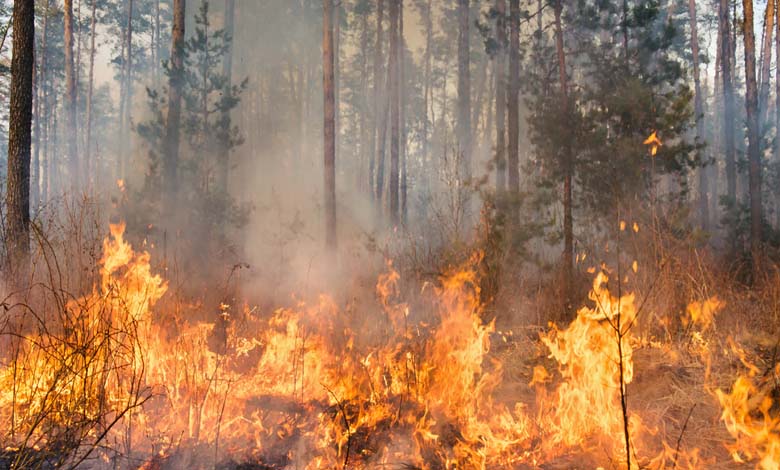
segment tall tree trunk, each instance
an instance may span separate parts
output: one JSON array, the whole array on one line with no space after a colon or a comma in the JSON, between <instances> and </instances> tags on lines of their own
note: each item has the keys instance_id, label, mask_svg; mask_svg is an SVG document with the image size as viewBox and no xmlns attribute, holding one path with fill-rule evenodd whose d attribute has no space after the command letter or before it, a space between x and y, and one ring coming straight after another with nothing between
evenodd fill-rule
<instances>
[{"instance_id":1,"label":"tall tree trunk","mask_svg":"<svg viewBox=\"0 0 780 470\"><path fill-rule=\"evenodd\" d=\"M170 73L169 78L169 89L168 110L166 122L166 148L164 164L164 180L167 206L165 211L171 216L175 208L178 191L178 173L182 90L184 78L183 60L184 50L185 18L186 0L173 0L173 17Z\"/></svg>"},{"instance_id":2,"label":"tall tree trunk","mask_svg":"<svg viewBox=\"0 0 780 470\"><path fill-rule=\"evenodd\" d=\"M775 1L775 23L776 27L775 36L775 42L776 64L780 64L780 1ZM776 72L775 85L776 85L775 122L776 133L780 134L780 70L779 72ZM774 156L775 164L780 168L780 135L775 138ZM780 224L780 191L775 191L776 219L776 225Z\"/></svg>"},{"instance_id":3,"label":"tall tree trunk","mask_svg":"<svg viewBox=\"0 0 780 470\"><path fill-rule=\"evenodd\" d=\"M368 59L369 34L368 21L369 15L365 13L361 16L360 29L360 61L359 65L360 75L360 89L361 93L360 103L361 107L359 115L360 141L360 156L359 169L356 184L358 188L365 189L368 178L368 172L367 163L374 151L369 146L370 139L368 135L369 110ZM368 187L369 193L372 189Z\"/></svg>"},{"instance_id":4,"label":"tall tree trunk","mask_svg":"<svg viewBox=\"0 0 780 470\"><path fill-rule=\"evenodd\" d=\"M495 75L496 102L495 106L496 112L496 190L500 192L506 190L506 121L507 91L505 59L507 42L506 23L506 0L496 0L495 6L496 14L496 36L498 44L495 59Z\"/></svg>"},{"instance_id":5,"label":"tall tree trunk","mask_svg":"<svg viewBox=\"0 0 780 470\"><path fill-rule=\"evenodd\" d=\"M564 247L562 256L564 283L564 291L565 309L571 312L573 305L573 264L574 260L572 198L573 163L572 148L569 140L566 137L561 146L564 173L563 190L563 201L564 215L563 219ZM556 47L558 62L561 108L562 115L566 121L570 115L568 92L568 82L562 25L561 19L563 7L562 0L556 0L554 5L555 27Z\"/></svg>"},{"instance_id":6,"label":"tall tree trunk","mask_svg":"<svg viewBox=\"0 0 780 470\"><path fill-rule=\"evenodd\" d=\"M762 36L762 43L760 67L758 107L759 117L759 133L763 135L763 130L767 121L767 117L769 108L769 95L771 75L771 57L774 28L774 22L775 0L768 0L764 17L764 28Z\"/></svg>"},{"instance_id":7,"label":"tall tree trunk","mask_svg":"<svg viewBox=\"0 0 780 470\"><path fill-rule=\"evenodd\" d=\"M66 140L70 175L71 189L76 191L80 190L80 169L77 143L78 125L76 113L77 107L77 88L74 64L73 23L73 11L72 0L65 0L64 5L64 37L65 59L66 95L66 119L67 133Z\"/></svg>"},{"instance_id":8,"label":"tall tree trunk","mask_svg":"<svg viewBox=\"0 0 780 470\"><path fill-rule=\"evenodd\" d=\"M431 82L432 60L433 34L432 9L432 0L428 0L425 6L425 12L424 16L425 30L424 71L424 106L425 108L423 122L422 151L422 157L424 162L433 162L430 146L431 136L430 127L433 122L433 117L431 111L432 101L432 87ZM426 197L431 188L430 178L433 169L424 172L424 179L425 190Z\"/></svg>"},{"instance_id":9,"label":"tall tree trunk","mask_svg":"<svg viewBox=\"0 0 780 470\"><path fill-rule=\"evenodd\" d=\"M404 9L403 0L399 0L399 7L399 86L398 86L400 113L400 129L399 134L400 144L401 174L400 190L401 216L401 222L405 225L408 223L407 186L408 181L407 176L407 137L406 114L406 74L405 57L406 45L404 31Z\"/></svg>"},{"instance_id":10,"label":"tall tree trunk","mask_svg":"<svg viewBox=\"0 0 780 470\"><path fill-rule=\"evenodd\" d=\"M130 146L131 142L130 137L133 79L132 81L133 59L132 41L133 35L133 24L134 0L127 0L128 2L126 25L126 36L125 55L124 65L125 69L123 74L125 99L124 100L125 104L123 110L124 115L122 119L123 125L120 130L122 137L121 168L121 174L123 178L127 176L130 162L129 161L131 155Z\"/></svg>"},{"instance_id":11,"label":"tall tree trunk","mask_svg":"<svg viewBox=\"0 0 780 470\"><path fill-rule=\"evenodd\" d=\"M85 169L86 181L91 183L96 186L98 166L92 159L92 132L93 110L94 71L96 48L96 12L97 0L92 0L91 11L89 67L88 86L86 101L86 133L85 156Z\"/></svg>"},{"instance_id":12,"label":"tall tree trunk","mask_svg":"<svg viewBox=\"0 0 780 470\"><path fill-rule=\"evenodd\" d=\"M160 0L155 0L154 32L155 52L154 51L155 62L153 65L154 74L155 78L155 82L159 84L160 80L161 62L160 54L161 46L161 25L160 4Z\"/></svg>"},{"instance_id":13,"label":"tall tree trunk","mask_svg":"<svg viewBox=\"0 0 780 470\"><path fill-rule=\"evenodd\" d=\"M399 4L401 0L389 0L390 31L389 36L390 45L389 58L389 75L390 79L389 86L390 118L391 123L390 128L391 143L390 158L389 193L389 206L391 223L396 227L400 221L399 214L399 132L400 117L398 72L399 42Z\"/></svg>"},{"instance_id":14,"label":"tall tree trunk","mask_svg":"<svg viewBox=\"0 0 780 470\"><path fill-rule=\"evenodd\" d=\"M508 186L510 191L515 193L519 191L519 68L519 29L520 9L519 0L510 0L510 21L509 80L508 107Z\"/></svg>"},{"instance_id":15,"label":"tall tree trunk","mask_svg":"<svg viewBox=\"0 0 780 470\"><path fill-rule=\"evenodd\" d=\"M733 78L732 55L733 51L731 38L729 14L729 0L720 0L719 7L719 28L721 32L721 74L723 82L723 96L724 104L723 121L724 149L727 185L727 197L730 203L736 203L736 174L735 151L735 109L732 76Z\"/></svg>"},{"instance_id":16,"label":"tall tree trunk","mask_svg":"<svg viewBox=\"0 0 780 470\"><path fill-rule=\"evenodd\" d=\"M335 250L337 246L336 229L335 163L336 152L335 139L335 111L336 107L334 89L334 49L333 26L333 0L323 0L323 81L324 103L324 190L325 212L325 236L327 249Z\"/></svg>"},{"instance_id":17,"label":"tall tree trunk","mask_svg":"<svg viewBox=\"0 0 780 470\"><path fill-rule=\"evenodd\" d=\"M20 268L29 252L30 190L31 131L32 121L34 57L34 0L15 0L12 20L13 30L9 116L7 186L6 191L7 226L6 239L12 268Z\"/></svg>"},{"instance_id":18,"label":"tall tree trunk","mask_svg":"<svg viewBox=\"0 0 780 470\"><path fill-rule=\"evenodd\" d=\"M700 81L699 49L696 7L696 0L688 0L691 38L691 46L693 66L694 90L695 94L694 99L694 106L696 122L696 135L698 142L705 142L704 127L703 99ZM701 226L704 231L709 230L709 207L708 190L707 167L703 164L698 168L699 178L699 213ZM705 160L703 150L701 154L703 162Z\"/></svg>"},{"instance_id":19,"label":"tall tree trunk","mask_svg":"<svg viewBox=\"0 0 780 470\"><path fill-rule=\"evenodd\" d=\"M379 188L381 184L376 174L377 172L376 165L379 159L379 148L380 132L384 133L384 127L379 125L382 120L380 117L382 105L381 102L381 91L383 86L382 79L382 64L383 58L382 49L382 45L384 10L384 0L377 0L376 37L376 41L374 55L373 85L374 89L374 106L373 129L371 140L371 152L369 162L369 186L371 189L371 194L381 202L381 191L374 192L375 187Z\"/></svg>"},{"instance_id":20,"label":"tall tree trunk","mask_svg":"<svg viewBox=\"0 0 780 470\"><path fill-rule=\"evenodd\" d=\"M225 78L225 96L229 96L232 86L233 42L233 38L235 31L235 0L225 0L224 22L224 33L226 38L229 42L226 43L227 47L223 60L223 74ZM218 162L218 188L226 193L228 192L228 183L230 167L230 148L228 148L228 142L224 142L225 146L221 150ZM222 117L223 121L228 125L228 133L231 120L231 115L230 110L226 110Z\"/></svg>"},{"instance_id":21,"label":"tall tree trunk","mask_svg":"<svg viewBox=\"0 0 780 470\"><path fill-rule=\"evenodd\" d=\"M761 237L762 210L761 187L761 163L758 121L758 102L756 78L754 23L753 16L753 0L743 0L744 24L745 70L746 92L746 111L748 135L749 185L750 215L751 222L750 239L750 246L753 263L754 281L758 280L756 276L760 271L762 242Z\"/></svg>"},{"instance_id":22,"label":"tall tree trunk","mask_svg":"<svg viewBox=\"0 0 780 470\"><path fill-rule=\"evenodd\" d=\"M459 146L459 169L461 181L469 180L471 176L471 137L472 133L471 116L471 90L470 67L470 15L469 0L458 0L458 18L459 22L458 39L458 83L457 87L458 97L457 135Z\"/></svg>"}]
</instances>

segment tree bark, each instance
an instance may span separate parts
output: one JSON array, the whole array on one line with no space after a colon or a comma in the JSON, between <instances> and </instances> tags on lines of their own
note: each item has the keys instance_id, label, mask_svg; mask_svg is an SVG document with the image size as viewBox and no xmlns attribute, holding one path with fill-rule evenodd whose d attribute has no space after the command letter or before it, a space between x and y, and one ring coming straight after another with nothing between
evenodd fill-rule
<instances>
[{"instance_id":1,"label":"tree bark","mask_svg":"<svg viewBox=\"0 0 780 470\"><path fill-rule=\"evenodd\" d=\"M745 71L746 93L746 109L748 136L749 183L750 217L750 247L753 263L754 281L758 280L756 276L760 271L762 257L761 252L762 243L761 238L762 209L761 188L761 163L758 121L758 101L756 81L755 46L753 10L753 0L743 0L744 24Z\"/></svg>"},{"instance_id":2,"label":"tree bark","mask_svg":"<svg viewBox=\"0 0 780 470\"><path fill-rule=\"evenodd\" d=\"M382 49L383 45L382 40L383 32L384 0L377 0L376 44L374 54L374 68L373 72L374 82L374 106L373 129L371 140L371 149L369 161L369 186L372 196L381 201L381 193L378 189L375 195L374 190L375 187L379 188L381 184L376 176L376 164L379 159L379 136L380 132L384 132L384 128L380 129L380 123L382 120L380 117L382 105L381 103L382 75L382 62L383 58Z\"/></svg>"},{"instance_id":3,"label":"tree bark","mask_svg":"<svg viewBox=\"0 0 780 470\"><path fill-rule=\"evenodd\" d=\"M724 147L727 187L727 197L731 204L736 202L736 179L734 114L735 110L732 76L732 63L733 51L731 38L729 14L729 0L720 0L719 7L719 26L721 38L721 74L723 82L723 92L724 108L722 124L723 124Z\"/></svg>"},{"instance_id":4,"label":"tree bark","mask_svg":"<svg viewBox=\"0 0 780 470\"><path fill-rule=\"evenodd\" d=\"M701 143L705 141L704 128L703 98L700 81L700 68L698 35L696 5L696 0L688 0L693 68L694 88L694 108L696 123L696 137L698 142ZM706 231L709 229L709 205L707 169L703 163L698 169L699 183L699 216L702 229ZM701 155L704 155L703 150Z\"/></svg>"},{"instance_id":5,"label":"tree bark","mask_svg":"<svg viewBox=\"0 0 780 470\"><path fill-rule=\"evenodd\" d=\"M399 117L399 124L400 128L399 133L400 144L401 174L400 189L401 221L405 226L408 221L407 188L407 138L406 115L406 79L405 56L406 47L404 31L404 9L403 0L399 0L399 32L398 36L399 50L399 74L398 87L400 112Z\"/></svg>"},{"instance_id":6,"label":"tree bark","mask_svg":"<svg viewBox=\"0 0 780 470\"><path fill-rule=\"evenodd\" d=\"M520 9L519 0L510 0L510 21L509 80L508 107L508 177L508 189L514 193L519 192L519 85L519 27Z\"/></svg>"},{"instance_id":7,"label":"tree bark","mask_svg":"<svg viewBox=\"0 0 780 470\"><path fill-rule=\"evenodd\" d=\"M227 50L223 59L223 74L225 78L225 95L227 96L231 93L232 83L233 41L233 36L235 32L235 0L225 0L224 22L224 32L227 42ZM221 151L218 162L218 188L226 193L228 192L228 184L230 164L230 149L225 141L226 146ZM223 121L227 123L228 127L227 132L230 132L231 113L227 109L222 117Z\"/></svg>"},{"instance_id":8,"label":"tree bark","mask_svg":"<svg viewBox=\"0 0 780 470\"><path fill-rule=\"evenodd\" d=\"M399 149L400 114L398 77L399 37L399 4L401 0L389 0L390 29L389 36L390 45L389 70L390 75L389 90L391 128L390 133L391 138L389 188L389 206L391 223L396 227L400 221L399 214Z\"/></svg>"},{"instance_id":9,"label":"tree bark","mask_svg":"<svg viewBox=\"0 0 780 470\"><path fill-rule=\"evenodd\" d=\"M495 62L496 102L495 106L496 112L496 188L499 193L506 189L506 114L507 100L505 59L507 42L506 23L506 0L496 0L495 6L496 14L496 36L498 45Z\"/></svg>"},{"instance_id":10,"label":"tree bark","mask_svg":"<svg viewBox=\"0 0 780 470\"><path fill-rule=\"evenodd\" d=\"M471 104L470 50L469 40L470 32L470 12L468 0L458 0L458 18L459 22L458 39L458 81L457 90L458 94L457 111L457 135L459 146L459 169L461 181L468 181L471 176L471 141L472 129L470 108Z\"/></svg>"},{"instance_id":11,"label":"tree bark","mask_svg":"<svg viewBox=\"0 0 780 470\"><path fill-rule=\"evenodd\" d=\"M121 166L121 174L123 178L127 175L131 153L130 148L131 141L130 134L132 103L132 73L133 53L132 46L133 28L134 0L128 0L126 31L125 59L124 64L125 69L123 74L124 85L123 89L125 94L123 112L124 114L122 120L123 124L120 130L122 137Z\"/></svg>"},{"instance_id":12,"label":"tree bark","mask_svg":"<svg viewBox=\"0 0 780 470\"><path fill-rule=\"evenodd\" d=\"M88 87L86 101L86 120L85 167L85 180L96 187L98 167L96 163L92 161L92 132L93 110L94 71L96 48L96 12L97 0L92 0L91 10L90 41Z\"/></svg>"},{"instance_id":13,"label":"tree bark","mask_svg":"<svg viewBox=\"0 0 780 470\"><path fill-rule=\"evenodd\" d=\"M775 1L775 24L776 28L775 35L775 42L776 64L780 64L780 1ZM776 72L775 85L776 85L775 124L775 129L780 130L780 72ZM774 155L775 164L780 167L780 135L775 138ZM780 223L780 193L776 193L775 200L777 222Z\"/></svg>"},{"instance_id":14,"label":"tree bark","mask_svg":"<svg viewBox=\"0 0 780 470\"><path fill-rule=\"evenodd\" d=\"M325 212L325 233L326 247L330 250L335 250L337 246L336 228L335 164L336 151L335 142L335 106L336 108L334 89L334 49L333 26L333 0L323 0L323 81L324 103L324 190Z\"/></svg>"},{"instance_id":15,"label":"tree bark","mask_svg":"<svg viewBox=\"0 0 780 470\"><path fill-rule=\"evenodd\" d=\"M771 60L772 44L774 29L774 20L775 0L767 0L767 4L764 17L764 28L762 36L762 43L760 67L758 107L759 117L759 132L763 134L763 129L767 120L769 105L769 96L771 73Z\"/></svg>"},{"instance_id":16,"label":"tree bark","mask_svg":"<svg viewBox=\"0 0 780 470\"><path fill-rule=\"evenodd\" d=\"M164 162L164 180L167 205L166 210L168 215L172 215L175 208L178 191L178 172L182 91L184 76L183 64L184 46L186 0L173 0L173 17L169 85L168 111L166 122L166 144Z\"/></svg>"},{"instance_id":17,"label":"tree bark","mask_svg":"<svg viewBox=\"0 0 780 470\"><path fill-rule=\"evenodd\" d=\"M7 223L6 241L12 268L19 268L29 253L30 190L31 127L32 123L34 49L34 0L15 0L12 20L13 32L9 116L8 162L6 195Z\"/></svg>"},{"instance_id":18,"label":"tree bark","mask_svg":"<svg viewBox=\"0 0 780 470\"><path fill-rule=\"evenodd\" d=\"M564 293L565 309L570 312L573 307L573 266L574 254L573 239L572 182L574 171L573 166L572 149L569 141L566 137L561 147L564 178L563 185L563 203L564 213L563 222L564 246L562 257L564 284ZM561 19L563 7L562 0L556 0L554 6L556 46L557 51L562 115L565 120L569 119L570 114L568 92L568 82L562 25Z\"/></svg>"},{"instance_id":19,"label":"tree bark","mask_svg":"<svg viewBox=\"0 0 780 470\"><path fill-rule=\"evenodd\" d=\"M72 0L65 0L64 5L64 32L66 95L66 124L67 132L66 141L70 174L70 189L77 191L80 190L80 168L77 141L78 129L78 125L76 113L77 107L77 86L76 82L74 60L73 27L73 11Z\"/></svg>"}]
</instances>

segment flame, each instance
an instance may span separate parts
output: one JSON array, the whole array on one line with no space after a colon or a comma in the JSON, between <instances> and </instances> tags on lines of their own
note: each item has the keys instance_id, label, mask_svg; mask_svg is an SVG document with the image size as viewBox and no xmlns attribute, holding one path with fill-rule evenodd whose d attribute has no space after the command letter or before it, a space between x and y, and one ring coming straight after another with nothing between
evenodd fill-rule
<instances>
[{"instance_id":1,"label":"flame","mask_svg":"<svg viewBox=\"0 0 780 470\"><path fill-rule=\"evenodd\" d=\"M333 297L322 294L266 313L232 301L211 306L181 304L166 295L168 284L153 271L149 253L134 251L124 237L124 224L116 224L104 241L98 280L89 295L67 302L60 329L42 329L21 343L19 354L0 363L0 421L14 424L13 439L1 443L15 449L51 444L52 429L66 430L90 419L99 422L107 413L118 418L106 438L106 448L130 441L133 448L116 450L147 461L141 468L160 468L177 446L208 447L214 462L231 455L252 457L271 467L313 469L324 468L405 466L423 469L477 469L539 466L572 452L601 453L624 459L624 424L620 397L635 376L634 352L640 340L632 331L638 315L634 294L612 295L605 272L596 274L587 305L567 327L552 325L539 336L549 361L529 367L529 376L511 382L509 366L522 358L502 356L496 349L507 345L507 335L497 331L495 321L486 321L478 274L482 253L446 271L412 303L402 301L399 274L390 260L374 286L378 303L367 308L342 307ZM765 470L778 458L778 420L771 415L771 400L755 405L757 368L746 378L736 382L731 393L718 392L725 424L735 437L734 455L745 460L758 459ZM704 468L698 449L679 449L664 442L659 455L645 461L642 468ZM723 303L714 298L688 306L687 319L705 331ZM634 451L648 455L642 436L651 431L637 414L628 410L629 430ZM507 386L527 388L530 396L506 393ZM41 414L47 417L46 427L35 424ZM132 412L120 415L130 402Z\"/></svg>"},{"instance_id":2,"label":"flame","mask_svg":"<svg viewBox=\"0 0 780 470\"><path fill-rule=\"evenodd\" d=\"M657 131L653 131L643 142L643 144L649 146L651 156L656 156L658 149L663 145L661 141L657 135Z\"/></svg>"},{"instance_id":3,"label":"flame","mask_svg":"<svg viewBox=\"0 0 780 470\"><path fill-rule=\"evenodd\" d=\"M729 393L717 388L715 394L722 408L721 419L735 442L726 445L734 461L740 463L755 461L755 468L763 470L780 470L780 414L776 409L778 405L770 393L772 388L777 388L780 376L780 364L776 364L773 370L767 375L774 380L766 381L767 376L760 377L758 368L746 360L743 351L735 351L748 369L747 374L738 376Z\"/></svg>"}]
</instances>

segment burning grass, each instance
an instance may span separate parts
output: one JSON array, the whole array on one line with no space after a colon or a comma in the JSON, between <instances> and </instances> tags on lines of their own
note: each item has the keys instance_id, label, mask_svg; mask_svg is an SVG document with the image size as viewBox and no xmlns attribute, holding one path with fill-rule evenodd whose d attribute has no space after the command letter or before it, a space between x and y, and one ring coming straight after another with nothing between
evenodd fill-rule
<instances>
[{"instance_id":1,"label":"burning grass","mask_svg":"<svg viewBox=\"0 0 780 470\"><path fill-rule=\"evenodd\" d=\"M327 295L268 313L246 306L222 304L209 321L196 321L185 306L166 300L167 283L152 271L149 254L134 252L118 224L103 245L100 278L88 295L62 303L57 313L39 317L27 308L8 309L2 333L5 348L0 365L0 421L11 426L0 434L0 467L42 467L204 468L408 468L433 469L542 468L627 468L675 469L752 467L773 470L780 459L780 428L777 360L754 353L748 340L728 342L716 327L725 303L717 298L693 299L683 316L679 337L662 342L637 327L647 306L633 294L613 295L606 270L596 274L588 303L570 324L536 328L485 321L478 274L481 254L448 271L404 302L398 274L390 262L376 285L377 302L371 306L341 305Z\"/></svg>"}]
</instances>

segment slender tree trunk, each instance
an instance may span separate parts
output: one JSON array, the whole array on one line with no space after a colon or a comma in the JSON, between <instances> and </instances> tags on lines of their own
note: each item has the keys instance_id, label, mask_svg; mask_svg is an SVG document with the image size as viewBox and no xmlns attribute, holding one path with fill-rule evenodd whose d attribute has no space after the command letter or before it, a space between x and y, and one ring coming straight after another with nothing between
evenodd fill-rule
<instances>
[{"instance_id":1,"label":"slender tree trunk","mask_svg":"<svg viewBox=\"0 0 780 470\"><path fill-rule=\"evenodd\" d=\"M735 151L735 108L732 79L733 75L732 56L733 51L731 38L729 14L729 0L720 0L719 7L719 27L721 31L721 74L723 82L723 96L724 104L723 121L724 149L727 185L727 197L731 204L736 202L736 174Z\"/></svg>"},{"instance_id":2,"label":"slender tree trunk","mask_svg":"<svg viewBox=\"0 0 780 470\"><path fill-rule=\"evenodd\" d=\"M753 263L754 281L758 280L756 276L760 271L762 257L761 250L762 244L761 235L762 211L761 186L761 163L758 121L758 102L756 78L754 23L753 16L753 0L743 0L744 25L745 67L746 95L746 109L748 136L749 184L750 216L751 221L750 240L750 246Z\"/></svg>"},{"instance_id":3,"label":"slender tree trunk","mask_svg":"<svg viewBox=\"0 0 780 470\"><path fill-rule=\"evenodd\" d=\"M66 139L70 176L70 185L71 189L76 191L80 190L80 169L77 143L78 125L76 113L77 105L77 88L74 64L73 23L73 11L72 0L65 0L64 5L64 38L65 56L66 100L66 118L67 134Z\"/></svg>"},{"instance_id":4,"label":"slender tree trunk","mask_svg":"<svg viewBox=\"0 0 780 470\"><path fill-rule=\"evenodd\" d=\"M41 130L41 136L42 156L37 155L40 154L36 148L36 157L33 162L35 179L33 180L34 190L38 195L38 203L47 201L46 187L46 175L45 164L47 157L49 145L49 121L50 115L49 96L50 76L47 62L48 56L48 47L50 4L50 0L46 0L42 14L43 18L41 44L41 49L38 53L40 60L39 87L40 99L40 106L39 113L43 120L43 124Z\"/></svg>"},{"instance_id":5,"label":"slender tree trunk","mask_svg":"<svg viewBox=\"0 0 780 470\"><path fill-rule=\"evenodd\" d=\"M359 115L360 137L360 161L359 170L357 173L357 187L363 189L367 189L369 193L373 190L371 187L366 188L366 184L369 180L367 164L373 154L373 149L369 146L370 140L368 135L369 115L368 110L370 105L369 101L368 68L368 48L369 42L368 15L364 13L361 18L360 29L361 27L360 42L360 75L361 107Z\"/></svg>"},{"instance_id":6,"label":"slender tree trunk","mask_svg":"<svg viewBox=\"0 0 780 470\"><path fill-rule=\"evenodd\" d=\"M335 106L336 108L334 89L334 49L333 26L333 0L323 0L323 81L324 103L324 189L325 211L325 233L326 245L329 250L335 250L337 246L336 229L335 163L336 152L335 133Z\"/></svg>"},{"instance_id":7,"label":"slender tree trunk","mask_svg":"<svg viewBox=\"0 0 780 470\"><path fill-rule=\"evenodd\" d=\"M97 179L98 165L92 159L92 132L93 110L94 71L96 48L96 12L97 0L92 0L91 12L89 66L88 87L86 101L86 132L85 159L86 181L94 184Z\"/></svg>"},{"instance_id":8,"label":"slender tree trunk","mask_svg":"<svg viewBox=\"0 0 780 470\"><path fill-rule=\"evenodd\" d=\"M407 137L406 114L406 78L405 57L406 45L404 31L404 9L403 0L399 0L399 7L399 86L398 86L400 113L400 129L399 133L400 145L401 173L400 191L401 215L401 221L405 226L408 222L407 187L408 180L407 177Z\"/></svg>"},{"instance_id":9,"label":"slender tree trunk","mask_svg":"<svg viewBox=\"0 0 780 470\"><path fill-rule=\"evenodd\" d=\"M499 193L506 189L506 121L507 91L505 59L507 42L506 23L506 0L496 0L495 6L496 14L496 36L498 44L495 59L495 75L496 102L495 106L496 112L496 188Z\"/></svg>"},{"instance_id":10,"label":"slender tree trunk","mask_svg":"<svg viewBox=\"0 0 780 470\"><path fill-rule=\"evenodd\" d=\"M34 0L14 0L12 25L13 29L9 117L8 163L6 197L7 223L6 242L8 249L12 269L21 268L29 252L30 190L31 129L32 123L34 56Z\"/></svg>"},{"instance_id":11,"label":"slender tree trunk","mask_svg":"<svg viewBox=\"0 0 780 470\"><path fill-rule=\"evenodd\" d=\"M399 129L400 117L398 75L398 64L399 50L398 46L399 26L399 4L401 0L389 0L390 31L389 36L390 48L389 55L389 77L390 127L390 137L391 141L390 158L389 191L389 206L391 223L396 227L400 221L399 214Z\"/></svg>"},{"instance_id":12,"label":"slender tree trunk","mask_svg":"<svg viewBox=\"0 0 780 470\"><path fill-rule=\"evenodd\" d=\"M122 134L121 173L123 178L127 176L130 162L129 161L131 155L130 146L131 142L130 135L133 82L132 78L133 62L133 51L132 47L133 29L134 0L128 0L126 31L125 59L124 82L125 104L123 110L124 114L123 121L123 127L119 130Z\"/></svg>"},{"instance_id":13,"label":"slender tree trunk","mask_svg":"<svg viewBox=\"0 0 780 470\"><path fill-rule=\"evenodd\" d=\"M160 0L155 0L154 34L155 41L154 50L155 62L153 63L154 73L156 83L160 83L161 60L160 55L161 45L161 25L160 4Z\"/></svg>"},{"instance_id":14,"label":"slender tree trunk","mask_svg":"<svg viewBox=\"0 0 780 470\"><path fill-rule=\"evenodd\" d=\"M780 64L780 1L775 1L775 23L776 27L775 36L775 42L776 64ZM776 100L775 107L775 127L778 134L780 134L780 72L776 72L775 85ZM774 155L775 165L780 166L780 135L775 138ZM775 191L776 219L776 225L780 224L780 191Z\"/></svg>"},{"instance_id":15,"label":"slender tree trunk","mask_svg":"<svg viewBox=\"0 0 780 470\"><path fill-rule=\"evenodd\" d=\"M696 0L688 0L691 37L691 46L693 66L694 90L695 94L694 99L694 107L696 122L696 133L697 141L701 143L705 141L704 128L703 97L700 82L699 50L696 5ZM701 226L704 231L709 230L709 209L708 190L707 167L703 164L698 168L699 178L699 213ZM703 152L701 152L702 160L706 160Z\"/></svg>"},{"instance_id":16,"label":"slender tree trunk","mask_svg":"<svg viewBox=\"0 0 780 470\"><path fill-rule=\"evenodd\" d=\"M574 253L572 199L573 161L572 150L569 140L565 139L561 146L563 161L564 178L563 185L563 201L564 215L563 219L564 247L562 255L564 282L564 291L565 307L567 311L571 311L573 307L573 269ZM558 61L561 107L562 114L567 121L570 115L568 92L568 82L562 25L561 19L563 7L562 0L556 0L554 6L555 26L556 48Z\"/></svg>"},{"instance_id":17,"label":"slender tree trunk","mask_svg":"<svg viewBox=\"0 0 780 470\"><path fill-rule=\"evenodd\" d=\"M470 47L469 43L470 31L470 15L469 0L458 0L458 18L459 22L458 39L458 99L457 136L459 144L459 169L461 181L468 181L471 176L471 137L472 133L471 116L471 88L470 65Z\"/></svg>"},{"instance_id":18,"label":"slender tree trunk","mask_svg":"<svg viewBox=\"0 0 780 470\"><path fill-rule=\"evenodd\" d=\"M520 9L519 0L510 0L510 20L509 81L508 106L508 174L508 187L511 192L515 193L519 191L519 68L519 27Z\"/></svg>"},{"instance_id":19,"label":"slender tree trunk","mask_svg":"<svg viewBox=\"0 0 780 470\"><path fill-rule=\"evenodd\" d=\"M760 65L759 92L758 104L759 120L759 133L763 135L765 126L767 122L767 118L769 107L769 97L771 74L771 57L774 27L775 0L768 0L765 12Z\"/></svg>"},{"instance_id":20,"label":"slender tree trunk","mask_svg":"<svg viewBox=\"0 0 780 470\"><path fill-rule=\"evenodd\" d=\"M223 59L223 74L226 79L225 84L225 96L229 96L232 88L233 38L235 31L235 0L225 0L225 4L224 19L225 17L224 31L227 42L227 50ZM218 188L227 194L229 189L228 184L230 168L230 149L226 141L224 146L221 150L218 162ZM230 131L231 113L227 109L221 117L228 127L226 131Z\"/></svg>"},{"instance_id":21,"label":"slender tree trunk","mask_svg":"<svg viewBox=\"0 0 780 470\"><path fill-rule=\"evenodd\" d=\"M371 151L369 162L369 186L371 189L371 194L379 201L381 201L381 189L374 193L374 188L380 188L381 184L377 176L376 165L379 158L379 148L380 132L384 132L384 128L379 123L383 121L380 117L382 105L381 102L381 91L383 86L382 79L382 63L383 57L382 50L382 46L384 7L384 0L377 0L376 44L375 47L373 78L374 76L374 107L373 130L371 138ZM378 203L381 208L381 202Z\"/></svg>"},{"instance_id":22,"label":"slender tree trunk","mask_svg":"<svg viewBox=\"0 0 780 470\"><path fill-rule=\"evenodd\" d=\"M431 81L433 34L432 11L432 0L428 0L425 6L424 22L425 26L424 73L424 105L425 109L423 122L422 153L423 162L433 162L430 148L431 134L430 127L433 122L433 116L431 111L432 101L432 88ZM424 178L425 192L426 196L430 193L431 185L430 179L433 169L424 172Z\"/></svg>"},{"instance_id":23,"label":"slender tree trunk","mask_svg":"<svg viewBox=\"0 0 780 470\"><path fill-rule=\"evenodd\" d=\"M178 191L178 175L179 153L182 89L184 77L183 61L184 49L185 19L186 0L173 0L173 17L170 73L169 78L169 89L168 110L166 122L166 148L164 164L164 180L167 205L166 210L168 214L172 215L175 208Z\"/></svg>"}]
</instances>

